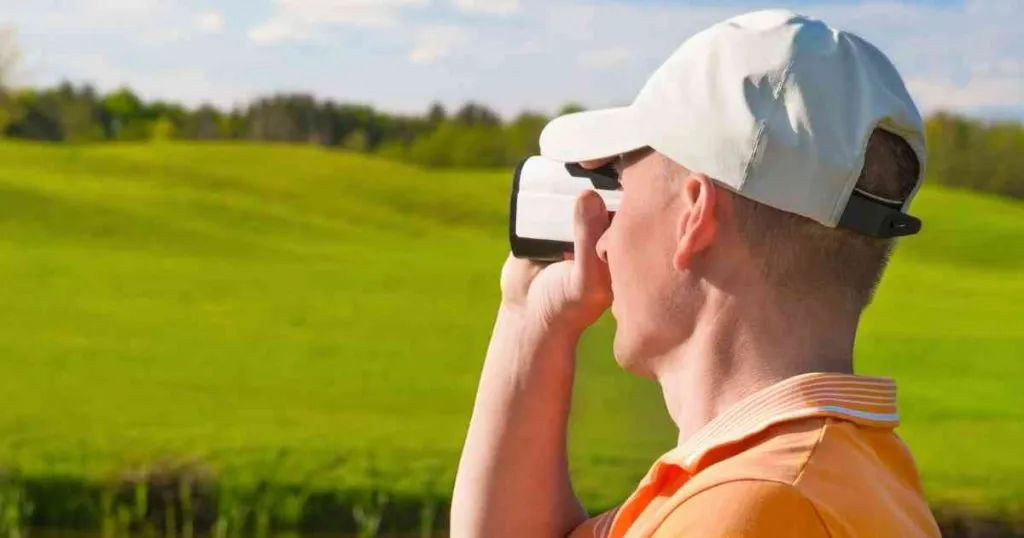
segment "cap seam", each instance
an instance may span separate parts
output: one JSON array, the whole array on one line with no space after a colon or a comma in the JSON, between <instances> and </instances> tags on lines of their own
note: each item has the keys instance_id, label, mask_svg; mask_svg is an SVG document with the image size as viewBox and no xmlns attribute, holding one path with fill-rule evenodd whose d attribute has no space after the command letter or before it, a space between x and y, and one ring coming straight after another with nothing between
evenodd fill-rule
<instances>
[{"instance_id":1,"label":"cap seam","mask_svg":"<svg viewBox=\"0 0 1024 538\"><path fill-rule=\"evenodd\" d=\"M763 146L763 136L767 128L768 123L777 111L781 101L780 97L785 85L788 81L795 58L795 53L790 59L782 70L780 79L773 89L773 105L769 114L766 115L767 120L762 120L758 122L758 127L753 136L754 139L745 164L741 180L737 190L741 191L749 178L750 172L754 162L755 156L759 154Z\"/></svg>"}]
</instances>

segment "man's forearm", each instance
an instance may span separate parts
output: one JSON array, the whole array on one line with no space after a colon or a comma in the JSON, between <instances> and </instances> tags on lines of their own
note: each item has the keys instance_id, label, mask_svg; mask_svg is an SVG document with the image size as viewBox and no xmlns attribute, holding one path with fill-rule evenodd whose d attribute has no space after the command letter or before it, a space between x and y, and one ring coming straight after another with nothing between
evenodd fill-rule
<instances>
[{"instance_id":1,"label":"man's forearm","mask_svg":"<svg viewBox=\"0 0 1024 538\"><path fill-rule=\"evenodd\" d=\"M454 538L521 536L563 538L587 516L572 491L568 470L566 435L575 365L575 349L578 337L552 336L515 308L501 307L485 362L471 421L456 480L452 509L451 532Z\"/></svg>"}]
</instances>

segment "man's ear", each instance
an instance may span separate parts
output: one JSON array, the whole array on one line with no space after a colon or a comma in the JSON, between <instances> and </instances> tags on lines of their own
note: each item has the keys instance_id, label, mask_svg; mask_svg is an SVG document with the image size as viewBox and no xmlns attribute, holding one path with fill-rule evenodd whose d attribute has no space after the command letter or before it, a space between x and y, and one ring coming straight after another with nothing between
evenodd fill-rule
<instances>
[{"instance_id":1,"label":"man's ear","mask_svg":"<svg viewBox=\"0 0 1024 538\"><path fill-rule=\"evenodd\" d=\"M683 270L691 264L693 259L712 244L718 231L717 188L710 178L701 173L691 173L681 179L681 184L678 194L682 210L677 229L677 245L672 264L676 270Z\"/></svg>"}]
</instances>

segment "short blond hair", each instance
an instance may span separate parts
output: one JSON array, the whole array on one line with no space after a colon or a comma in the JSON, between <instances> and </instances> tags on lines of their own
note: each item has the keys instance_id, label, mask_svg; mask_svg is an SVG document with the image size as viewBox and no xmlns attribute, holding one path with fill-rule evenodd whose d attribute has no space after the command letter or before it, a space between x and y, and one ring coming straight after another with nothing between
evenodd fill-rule
<instances>
[{"instance_id":1,"label":"short blond hair","mask_svg":"<svg viewBox=\"0 0 1024 538\"><path fill-rule=\"evenodd\" d=\"M781 211L734 194L737 231L756 255L762 257L761 272L766 281L785 292L818 294L829 293L861 310L870 304L895 245L895 240L875 238L844 229L829 228L804 217ZM920 165L915 153L903 138L884 130L875 128L868 142L863 169L857 184L859 190L888 199L905 200L912 194L919 177Z\"/></svg>"}]
</instances>

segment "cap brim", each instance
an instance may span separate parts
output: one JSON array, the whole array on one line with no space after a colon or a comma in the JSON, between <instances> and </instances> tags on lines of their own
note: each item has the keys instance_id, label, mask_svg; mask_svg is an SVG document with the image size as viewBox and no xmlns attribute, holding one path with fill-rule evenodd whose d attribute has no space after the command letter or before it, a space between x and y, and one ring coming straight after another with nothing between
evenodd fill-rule
<instances>
[{"instance_id":1,"label":"cap brim","mask_svg":"<svg viewBox=\"0 0 1024 538\"><path fill-rule=\"evenodd\" d=\"M645 134L638 112L634 106L588 111L570 114L556 118L545 127L540 136L540 151L542 156L558 161L567 162L578 162L602 159L625 153L647 146L650 142Z\"/></svg>"}]
</instances>

